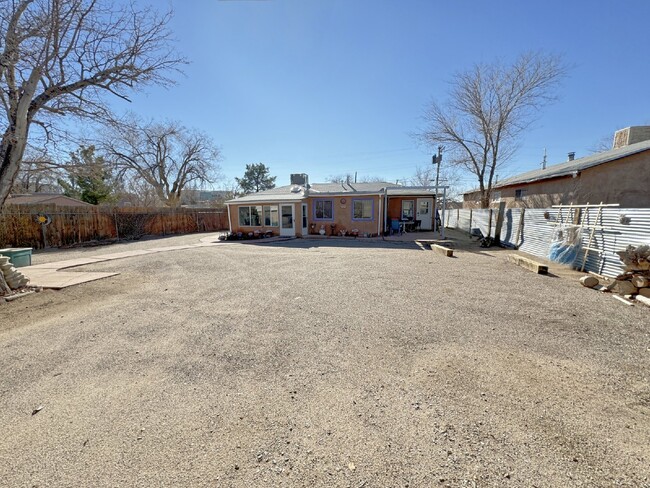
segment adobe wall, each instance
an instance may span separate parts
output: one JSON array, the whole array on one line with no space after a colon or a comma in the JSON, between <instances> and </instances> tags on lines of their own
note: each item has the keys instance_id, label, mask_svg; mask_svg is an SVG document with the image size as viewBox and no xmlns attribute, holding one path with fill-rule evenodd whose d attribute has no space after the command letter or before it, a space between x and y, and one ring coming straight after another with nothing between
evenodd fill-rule
<instances>
[{"instance_id":1,"label":"adobe wall","mask_svg":"<svg viewBox=\"0 0 650 488\"><path fill-rule=\"evenodd\" d=\"M650 208L650 150L611 162L583 170L576 178L569 176L531 183L499 188L501 201L505 201L508 208L518 207L543 208L561 204L612 203L619 203L622 208ZM477 208L478 191L464 196L463 208ZM515 193L517 189L526 189L526 195L520 200L516 200ZM498 205L498 202L492 202L491 206Z\"/></svg>"}]
</instances>

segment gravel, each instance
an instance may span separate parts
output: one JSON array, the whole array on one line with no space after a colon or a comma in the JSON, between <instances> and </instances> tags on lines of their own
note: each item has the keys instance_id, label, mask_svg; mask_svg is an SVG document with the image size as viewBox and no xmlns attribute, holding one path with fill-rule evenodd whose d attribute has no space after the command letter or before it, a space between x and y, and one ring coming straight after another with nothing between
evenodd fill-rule
<instances>
[{"instance_id":1,"label":"gravel","mask_svg":"<svg viewBox=\"0 0 650 488\"><path fill-rule=\"evenodd\" d=\"M504 250L459 249L451 259L403 242L298 240L254 245L238 243L148 255L85 266L78 271L118 271L121 275L55 292L46 290L0 306L0 479L3 486L216 486L411 487L428 486L649 487L650 479L650 308L625 306L607 295L581 287L576 280L536 275L506 262ZM199 235L86 250L36 254L34 263L130 249L196 243Z\"/></svg>"}]
</instances>

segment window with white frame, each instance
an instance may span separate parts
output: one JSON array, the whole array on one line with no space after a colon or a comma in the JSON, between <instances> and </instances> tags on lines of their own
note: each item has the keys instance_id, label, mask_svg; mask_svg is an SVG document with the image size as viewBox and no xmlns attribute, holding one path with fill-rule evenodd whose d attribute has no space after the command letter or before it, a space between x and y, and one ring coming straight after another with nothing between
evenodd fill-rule
<instances>
[{"instance_id":1,"label":"window with white frame","mask_svg":"<svg viewBox=\"0 0 650 488\"><path fill-rule=\"evenodd\" d=\"M263 206L264 224L266 226L270 226L275 227L279 226L279 213L278 206Z\"/></svg>"},{"instance_id":2,"label":"window with white frame","mask_svg":"<svg viewBox=\"0 0 650 488\"><path fill-rule=\"evenodd\" d=\"M359 220L373 220L373 199L354 199L352 203L353 211L352 219L356 221Z\"/></svg>"},{"instance_id":3,"label":"window with white frame","mask_svg":"<svg viewBox=\"0 0 650 488\"><path fill-rule=\"evenodd\" d=\"M262 206L239 206L239 226L261 226Z\"/></svg>"},{"instance_id":4,"label":"window with white frame","mask_svg":"<svg viewBox=\"0 0 650 488\"><path fill-rule=\"evenodd\" d=\"M402 202L402 206L401 219L404 220L413 219L414 215L414 201L412 200L403 200Z\"/></svg>"},{"instance_id":5,"label":"window with white frame","mask_svg":"<svg viewBox=\"0 0 650 488\"><path fill-rule=\"evenodd\" d=\"M333 220L333 200L317 199L319 200L314 200L313 206L314 212L314 220Z\"/></svg>"}]
</instances>

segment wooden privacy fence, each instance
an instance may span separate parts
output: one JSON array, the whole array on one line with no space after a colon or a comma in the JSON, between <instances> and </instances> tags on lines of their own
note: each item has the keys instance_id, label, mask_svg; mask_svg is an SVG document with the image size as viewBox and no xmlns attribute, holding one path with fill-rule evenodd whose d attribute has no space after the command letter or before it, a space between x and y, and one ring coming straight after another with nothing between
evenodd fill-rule
<instances>
[{"instance_id":1,"label":"wooden privacy fence","mask_svg":"<svg viewBox=\"0 0 650 488\"><path fill-rule=\"evenodd\" d=\"M226 208L146 208L124 207L115 208L107 207L66 207L47 205L7 205L0 213L0 247L59 247L96 240L102 240L119 238L132 239L147 235L165 235L226 230L228 226L227 212ZM50 216L51 222L47 225L37 224L36 217L40 214Z\"/></svg>"}]
</instances>

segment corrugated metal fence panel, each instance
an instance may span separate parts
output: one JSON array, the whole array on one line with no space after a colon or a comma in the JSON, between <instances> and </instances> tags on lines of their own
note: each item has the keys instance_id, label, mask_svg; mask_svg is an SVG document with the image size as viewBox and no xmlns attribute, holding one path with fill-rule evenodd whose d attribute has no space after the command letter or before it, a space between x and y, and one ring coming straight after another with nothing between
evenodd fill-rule
<instances>
[{"instance_id":1,"label":"corrugated metal fence panel","mask_svg":"<svg viewBox=\"0 0 650 488\"><path fill-rule=\"evenodd\" d=\"M623 250L629 245L650 244L650 209L630 209L604 208L600 222L594 222L597 215L597 209L590 209L588 218L585 222L602 225L603 230L596 230L591 247L601 250L602 253L589 253L585 270L592 271L608 276L615 276L623 272L624 266L615 252ZM584 229L583 234L583 246L587 246L589 239L589 229ZM622 214L630 219L630 224L621 224L620 219ZM581 267L582 259L581 259L579 264Z\"/></svg>"},{"instance_id":2,"label":"corrugated metal fence panel","mask_svg":"<svg viewBox=\"0 0 650 488\"><path fill-rule=\"evenodd\" d=\"M556 209L525 209L524 218L523 239L519 249L530 254L541 257L547 257L554 227L550 222L554 222L557 213ZM544 212L549 212L549 220L544 217Z\"/></svg>"},{"instance_id":3,"label":"corrugated metal fence panel","mask_svg":"<svg viewBox=\"0 0 650 488\"><path fill-rule=\"evenodd\" d=\"M445 227L450 228L456 228L458 225L458 215L460 210L458 209L450 209L445 211Z\"/></svg>"},{"instance_id":4,"label":"corrugated metal fence panel","mask_svg":"<svg viewBox=\"0 0 650 488\"><path fill-rule=\"evenodd\" d=\"M471 225L472 229L478 228L485 237L489 234L490 209L474 209L472 212L472 221Z\"/></svg>"},{"instance_id":5,"label":"corrugated metal fence panel","mask_svg":"<svg viewBox=\"0 0 650 488\"><path fill-rule=\"evenodd\" d=\"M522 210L518 208L506 209L501 230L500 239L503 244L514 247L519 243L516 242L518 235L520 220Z\"/></svg>"},{"instance_id":6,"label":"corrugated metal fence panel","mask_svg":"<svg viewBox=\"0 0 650 488\"><path fill-rule=\"evenodd\" d=\"M472 211L468 209L461 209L459 215L458 224L457 229L469 233L470 229L470 218Z\"/></svg>"},{"instance_id":7,"label":"corrugated metal fence panel","mask_svg":"<svg viewBox=\"0 0 650 488\"><path fill-rule=\"evenodd\" d=\"M623 272L623 265L615 252L623 250L629 245L650 244L650 209L624 209L605 207L600 218L597 222L598 208L582 209L581 221L585 225L596 225L604 228L595 230L591 244L589 244L590 228L584 227L582 233L582 246L595 248L601 251L588 253L584 271L591 271L608 276L615 276ZM547 258L558 215L558 209L553 208L543 209L506 209L501 234L502 242L516 247L521 213L524 212L523 231L522 239L519 249L535 256ZM493 236L497 211L494 211L491 226L489 222L489 209L461 210L449 210L448 226L468 233L470 228L479 228L485 236L489 227ZM562 220L572 222L574 216L567 213L567 209L562 209ZM574 263L574 267L581 269L584 254L580 253ZM621 214L631 219L629 224L620 223ZM548 211L548 219L544 216Z\"/></svg>"}]
</instances>

